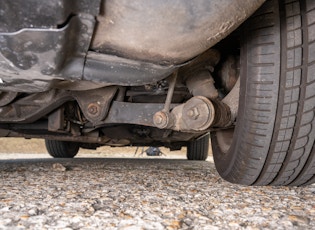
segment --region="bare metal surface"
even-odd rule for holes
[[[248,187],[230,184],[220,179],[211,160],[206,162],[194,162],[181,159],[138,159],[83,158],[70,160],[41,159],[5,160],[0,160],[0,229],[150,229],[154,230],[171,229],[267,229],[315,229],[315,185],[300,188],[294,187]]]

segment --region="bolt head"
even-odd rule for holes
[[[157,114],[154,118],[155,123],[157,124],[161,124],[163,121],[163,117],[162,116],[158,114],[158,116]]]
[[[193,108],[187,111],[187,113],[188,117],[193,118],[191,119],[197,120],[200,114],[198,108],[196,107]]]
[[[87,109],[88,113],[90,113],[92,115],[96,115],[98,112],[98,106],[93,103],[88,106],[88,111]]]
[[[161,129],[166,128],[169,124],[169,119],[168,115],[164,112],[160,111],[156,113],[155,113],[153,118],[153,122],[155,126]]]

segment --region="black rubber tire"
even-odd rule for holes
[[[228,131],[222,131],[211,134],[215,165],[220,175],[226,180],[235,183],[250,185],[288,185],[297,186],[310,184],[315,182],[315,151],[314,147],[315,131],[315,32],[315,1],[292,1],[272,0],[266,2],[260,10],[245,24],[241,48],[241,81],[239,110],[236,125],[234,132]],[[228,137],[233,135],[230,145]]]
[[[190,160],[204,161],[207,159],[208,155],[209,148],[210,134],[208,133],[204,135],[195,140],[188,143],[187,148],[187,159]]]
[[[46,138],[45,142],[46,148],[49,154],[50,155],[55,158],[71,158],[75,157],[78,152],[80,147],[79,144],[80,143],[63,141],[51,140],[47,140]]]

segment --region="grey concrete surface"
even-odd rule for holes
[[[311,229],[315,228],[315,185],[300,188],[294,187],[250,187],[234,185],[224,181],[219,177],[211,160],[204,162],[194,162],[181,159],[167,159],[125,158],[121,159],[109,158],[79,158],[67,160],[60,160],[45,158],[41,159],[30,159],[0,160],[0,229]]]

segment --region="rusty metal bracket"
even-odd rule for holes
[[[113,98],[116,93],[118,88],[113,86],[114,87],[107,87],[88,91],[83,94],[81,93],[83,92],[74,92],[72,93],[74,97],[77,101],[84,115],[90,122],[95,123],[102,121],[106,117],[109,110],[110,104]]]

